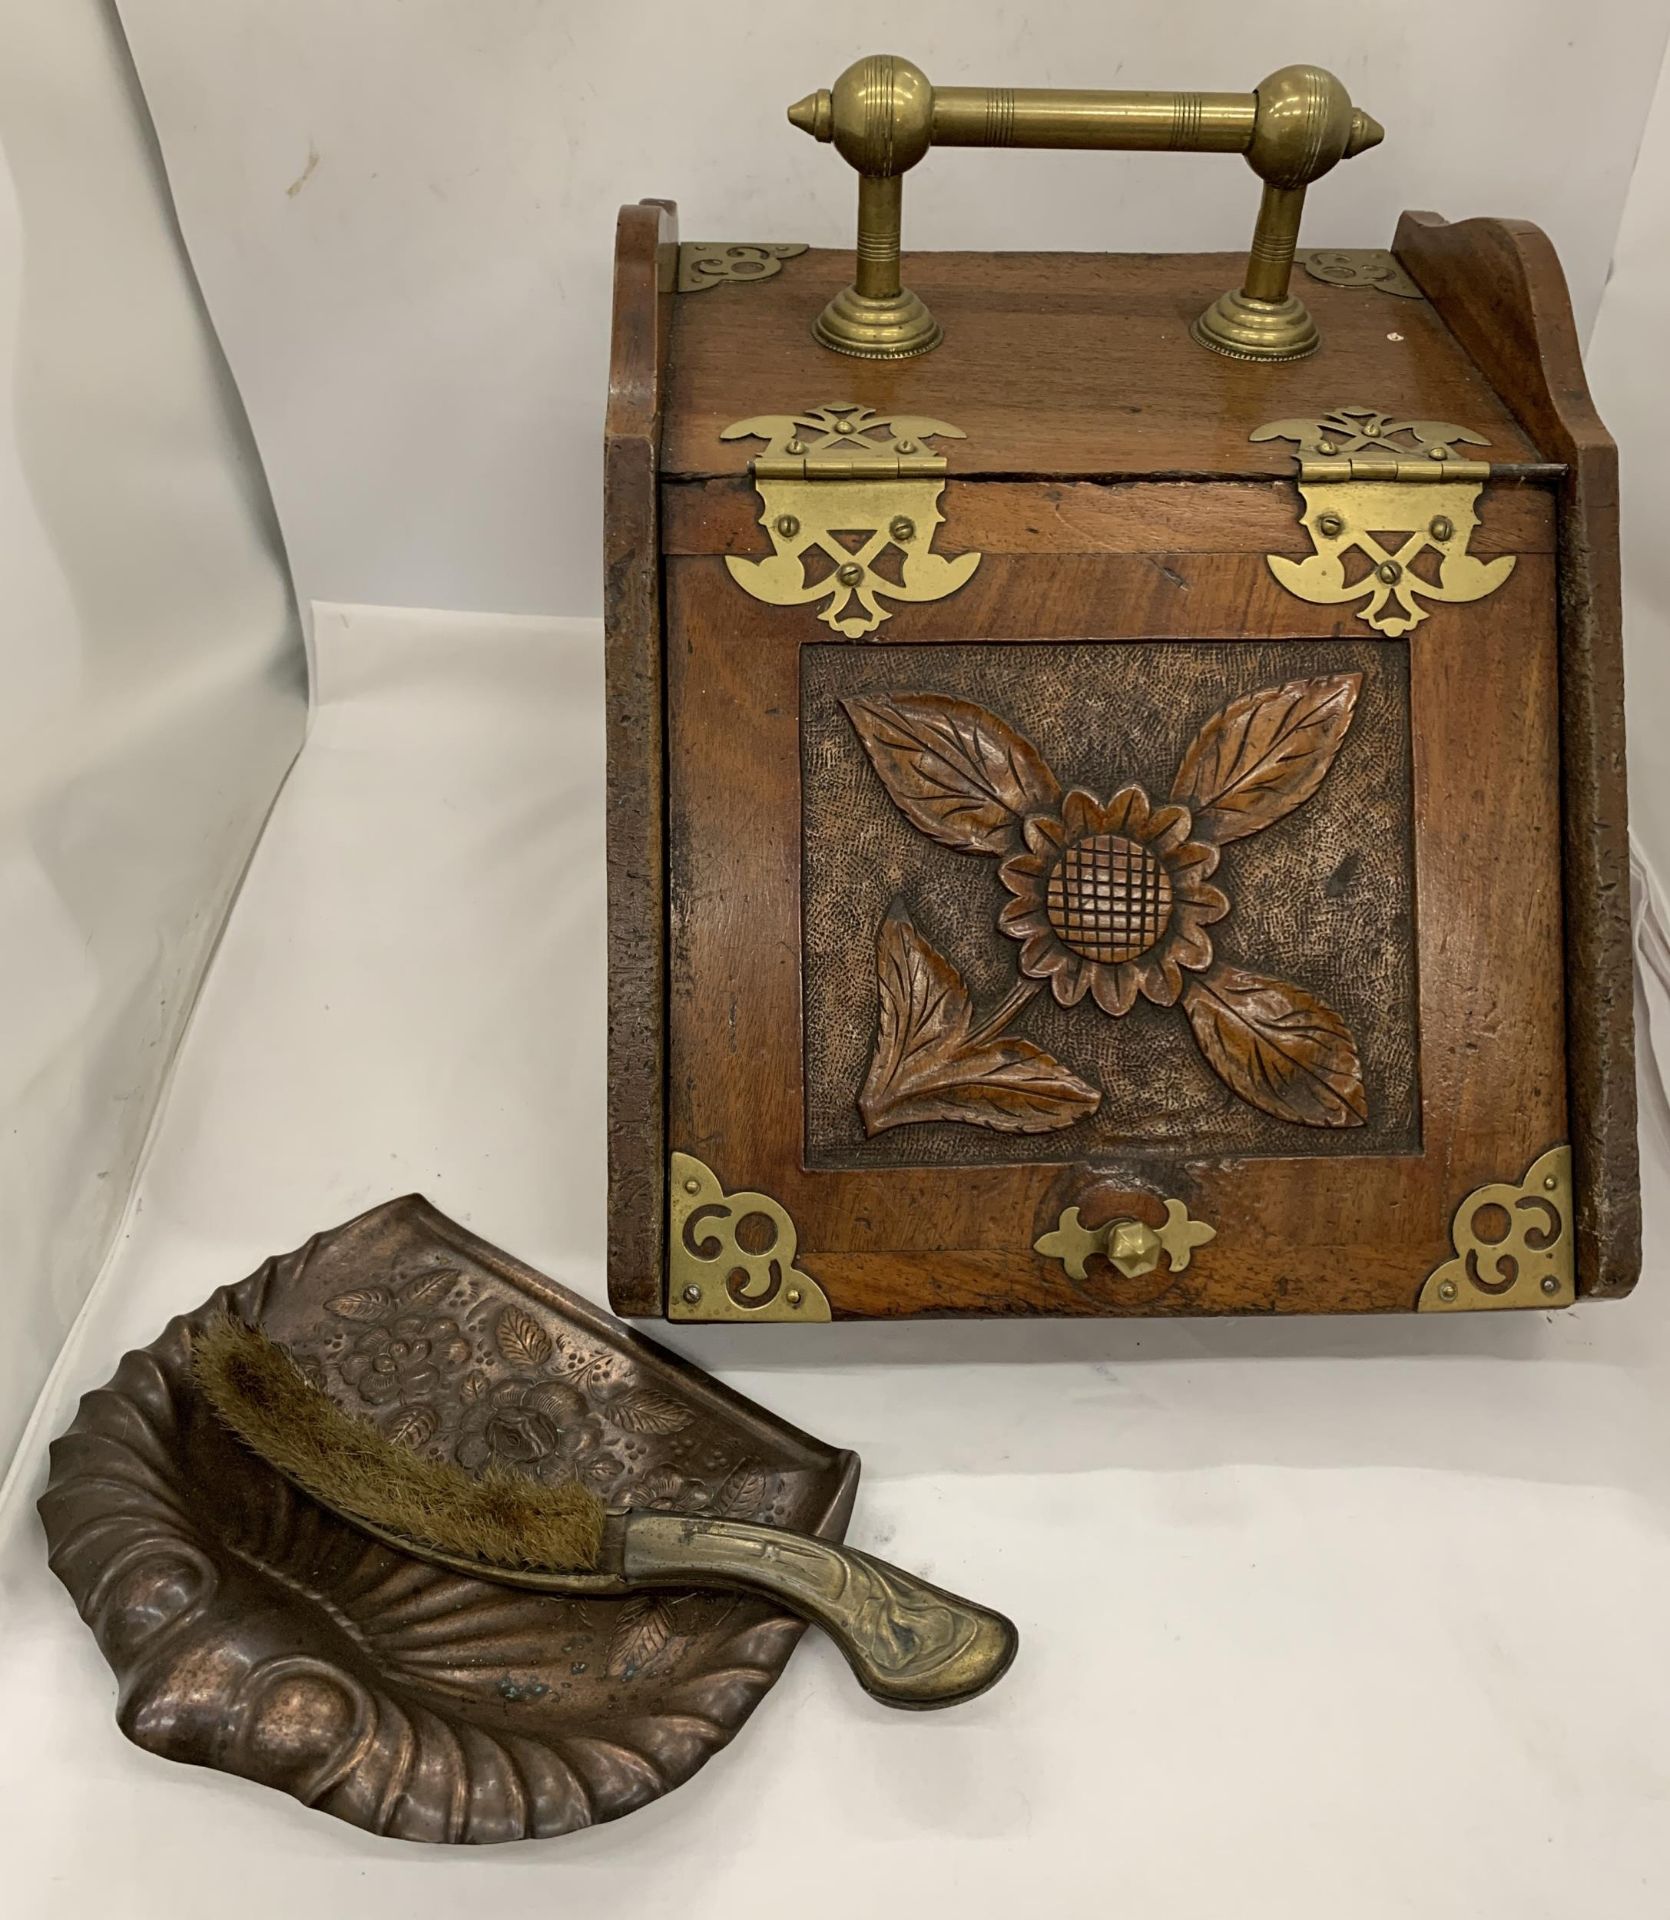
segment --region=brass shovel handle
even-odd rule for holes
[[[772,1597],[824,1629],[841,1649],[862,1686],[883,1704],[907,1708],[935,1708],[964,1702],[994,1685],[1012,1662],[1019,1640],[1009,1620],[855,1550],[749,1523],[640,1512],[629,1514],[624,1526],[622,1572],[633,1585],[717,1586]]]
[[[1341,161],[1380,143],[1384,130],[1351,102],[1342,82],[1322,69],[1300,65],[1279,69],[1250,93],[1218,93],[935,87],[921,70],[897,55],[871,55],[857,61],[828,89],[811,94],[789,109],[791,124],[836,147],[861,175],[855,281],[817,318],[813,333],[828,348],[861,357],[894,358],[930,351],[942,332],[920,300],[901,286],[899,269],[902,175],[935,145],[1240,152],[1265,182],[1243,285],[1208,308],[1192,329],[1199,343],[1231,357],[1284,360],[1302,357],[1320,344],[1313,321],[1288,288],[1306,187]]]

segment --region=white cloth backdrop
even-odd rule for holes
[[[1585,332],[1594,315],[1670,18],[1667,1],[1407,0],[1379,8],[1317,0],[918,0],[889,12],[826,0],[630,0],[215,0],[120,0],[208,301],[250,409],[304,599],[530,612],[593,613],[600,607],[600,422],[615,208],[647,194],[677,198],[686,237],[851,243],[856,189],[850,168],[784,122],[786,105],[878,46],[908,54],[943,82],[1241,89],[1294,59],[1329,65],[1388,129],[1385,146],[1339,169],[1313,191],[1304,229],[1311,245],[1386,245],[1402,207],[1522,215],[1546,225],[1567,264]],[[1168,250],[1246,246],[1258,184],[1238,159],[1214,156],[932,152],[906,183],[906,246]]]
[[[1631,711],[1629,748],[1632,830],[1657,874],[1670,876],[1670,658],[1670,477],[1670,179],[1670,69],[1668,64],[1647,129],[1586,363],[1597,406],[1620,445],[1622,526],[1626,607],[1625,637],[1627,682]]]
[[[171,1766],[122,1743],[112,1678],[45,1561],[34,1512],[46,1441],[121,1354],[221,1283],[380,1198],[412,1189],[596,1300],[603,1298],[602,743],[598,632],[592,623],[319,608],[319,707],[208,977],[122,1243],[41,1407],[1,1529],[0,1862],[18,1920],[339,1920],[534,1920],[599,1911],[626,1920],[846,1920],[850,1913],[1202,1920],[1661,1920],[1670,1904],[1670,1640],[1670,1290],[1662,1156],[1649,1163],[1653,1260],[1637,1301],[1550,1314],[1344,1320],[664,1329],[660,1337],[792,1420],[864,1456],[853,1541],[1012,1611],[1024,1640],[1013,1674],[971,1708],[917,1717],[871,1704],[815,1635],[735,1745],[665,1802],[595,1833],[467,1853],[382,1843],[238,1779]]]
[[[0,0],[0,680],[0,1303],[0,1462],[9,1455],[23,1418],[111,1240],[173,1050],[237,878],[302,732],[306,700],[300,634],[275,526],[241,406],[195,291],[118,23],[102,0]]]
[[[383,1845],[237,1780],[165,1766],[119,1740],[110,1674],[44,1563],[32,1502],[74,1400],[177,1310],[318,1228],[409,1187],[595,1298],[602,1297],[602,684],[591,622],[321,608],[317,724],[261,842],[195,1014],[117,1242],[37,1408],[0,1510],[1,1900],[25,1920],[452,1916],[463,1901],[510,1920],[588,1904],[622,1916],[935,1911],[1351,1920],[1660,1920],[1669,1907],[1670,1303],[1665,1136],[1647,1126],[1648,1269],[1635,1301],[1564,1313],[1421,1320],[832,1328],[817,1336],[684,1328],[670,1342],[785,1415],[865,1455],[855,1539],[1013,1610],[1026,1642],[1013,1677],[968,1711],[913,1719],[867,1703],[828,1647],[811,1640],[737,1746],[660,1807],[592,1835],[468,1856]],[[858,9],[480,4],[124,0],[202,269],[312,592],[583,611],[595,596],[595,462],[608,228],[616,199],[671,189],[692,202],[690,232],[831,239],[846,229],[850,186],[828,154],[761,146],[780,106],[873,38]],[[57,1065],[12,1074],[3,1102],[52,1147],[0,1222],[25,1379],[97,1264],[70,1247],[98,1202],[86,1111],[149,1109],[174,1029],[146,1029],[153,978],[196,959],[299,729],[296,638],[256,469],[178,260],[144,248],[166,224],[119,56],[90,0],[0,0],[0,123],[23,242],[0,248],[0,326],[21,402],[0,475],[18,722],[5,764],[0,952],[25,973],[6,1034]],[[1398,205],[1529,213],[1551,227],[1592,316],[1664,35],[1664,6],[1236,7],[912,8],[907,49],[945,76],[1235,85],[1296,54],[1334,63],[1402,139],[1318,193],[1317,241],[1381,240]],[[1000,156],[945,155],[924,172],[913,231],[924,244],[1237,243],[1251,184],[1222,161],[1032,161],[1051,194],[1031,209]],[[1626,450],[1633,616],[1663,617],[1652,359],[1668,329],[1661,199],[1635,198],[1597,335],[1597,386]],[[1651,659],[1633,684],[1638,820],[1655,840],[1664,711]],[[25,844],[24,776],[56,807],[54,834]],[[1542,129],[1562,101],[1580,130],[1555,147]]]

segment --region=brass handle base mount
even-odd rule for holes
[[[856,286],[849,286],[832,299],[814,322],[812,332],[820,344],[832,350],[853,357],[872,359],[901,359],[929,352],[943,339],[943,330],[919,296],[903,287],[888,295],[873,296],[860,293]]]
[[[1190,329],[1194,341],[1216,353],[1234,359],[1270,362],[1294,361],[1312,355],[1321,343],[1318,330],[1305,304],[1290,293],[1278,300],[1260,299],[1241,289],[1227,291],[1195,320]]]

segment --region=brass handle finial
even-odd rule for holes
[[[833,350],[869,358],[903,358],[931,350],[942,338],[942,330],[917,296],[901,287],[899,267],[903,172],[923,158],[934,136],[935,91],[920,68],[902,57],[882,54],[863,57],[842,74],[832,90],[820,90],[789,109],[790,122],[835,147],[859,173],[859,212],[854,283],[834,299],[814,323],[814,336]]]
[[[1265,183],[1242,287],[1228,292],[1196,319],[1191,332],[1198,343],[1232,358],[1286,361],[1305,357],[1321,344],[1314,322],[1289,285],[1307,187],[1340,162],[1381,143],[1385,130],[1370,116],[1353,106],[1341,81],[1323,69],[1299,65],[1279,69],[1256,88],[1253,132],[1244,157]]]
[[[1199,343],[1232,357],[1283,360],[1304,357],[1319,344],[1315,325],[1288,287],[1305,189],[1340,161],[1380,143],[1384,130],[1353,105],[1341,82],[1318,67],[1281,68],[1250,94],[934,87],[916,65],[896,55],[870,55],[848,68],[831,89],[817,91],[788,109],[792,125],[837,148],[861,176],[855,282],[832,300],[814,324],[815,337],[834,350],[861,357],[896,358],[926,352],[939,343],[942,331],[918,297],[901,287],[899,266],[902,175],[934,145],[1241,152],[1265,185],[1244,283],[1203,313],[1192,330]]]

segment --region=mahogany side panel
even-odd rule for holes
[[[1560,673],[1569,1092],[1577,1216],[1578,1288],[1585,1295],[1616,1297],[1631,1291],[1641,1260],[1641,1217],[1636,1117],[1616,446],[1593,409],[1564,276],[1548,236],[1530,222],[1482,218],[1452,224],[1429,212],[1409,212],[1400,221],[1393,245],[1402,263],[1543,454],[1567,467],[1558,498]]]
[[[646,201],[621,208],[617,229],[609,395],[605,431],[605,653],[607,698],[608,1064],[608,1278],[611,1303],[622,1314],[652,1315],[663,1311],[662,1245],[665,1207],[665,1127],[666,885],[660,535],[657,479],[676,265],[676,209],[671,202]]]

